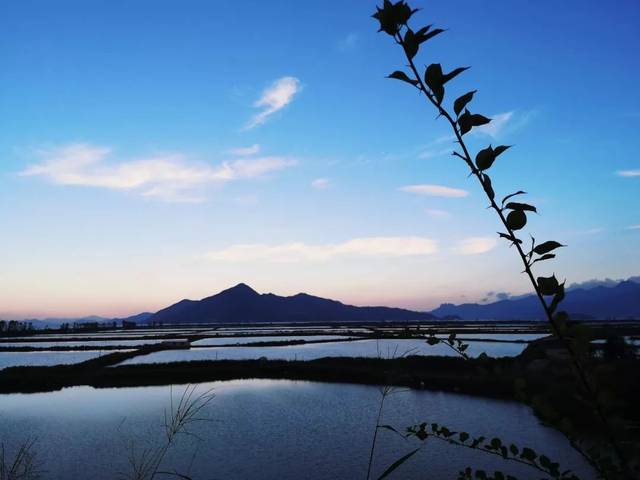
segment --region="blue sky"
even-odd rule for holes
[[[452,146],[447,128],[409,86],[383,77],[404,65],[402,54],[371,18],[375,2],[218,2],[138,1],[6,1],[0,7],[0,108],[3,116],[0,131],[0,317],[101,314],[119,315],[157,309],[181,298],[200,298],[242,281],[261,291],[289,294],[303,291],[359,304],[384,304],[430,309],[445,301],[476,301],[493,292],[523,293],[528,289],[513,251],[494,239],[498,224],[464,165],[448,154]],[[640,162],[636,149],[640,104],[639,79],[640,9],[636,1],[464,2],[419,2],[414,24],[434,23],[450,30],[430,42],[417,59],[420,66],[439,61],[447,69],[470,64],[472,68],[449,85],[451,98],[478,88],[473,110],[495,118],[488,128],[469,136],[474,151],[491,143],[516,145],[497,160],[492,173],[498,195],[524,188],[542,215],[530,217],[529,230],[540,240],[552,238],[568,244],[555,263],[540,267],[540,274],[555,272],[570,283],[597,277],[623,278],[640,273]]]

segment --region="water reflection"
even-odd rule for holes
[[[119,351],[130,351],[128,350],[111,350],[107,351],[56,351],[34,352],[0,352],[0,370],[10,367],[17,366],[48,366],[66,364],[72,364],[81,362],[98,357],[102,355]]]
[[[456,354],[444,345],[428,346],[424,340],[416,339],[401,340],[397,339],[385,339],[377,340],[369,339],[346,342],[339,342],[271,347],[229,347],[193,348],[189,350],[167,350],[137,357],[127,360],[123,364],[158,363],[181,361],[206,360],[234,360],[257,359],[264,357],[268,359],[291,360],[312,360],[324,357],[343,357],[394,358],[406,355],[434,355],[451,356]],[[525,348],[527,344],[483,342],[471,342],[467,353],[472,356],[476,356],[483,352],[495,357],[508,356],[516,356]]]
[[[280,380],[243,380],[202,384],[199,389],[215,388],[216,398],[203,414],[209,421],[194,425],[193,431],[202,441],[194,437],[182,437],[166,459],[165,466],[199,479],[221,478],[238,479],[304,478],[310,480],[341,478],[364,478],[372,430],[380,397],[377,387]],[[162,438],[163,410],[168,407],[171,389],[167,387],[151,387],[96,390],[88,387],[75,387],[52,393],[0,396],[0,417],[2,421],[2,438],[5,445],[16,445],[27,436],[38,437],[37,451],[46,473],[44,479],[69,478],[114,479],[118,472],[127,472],[132,442],[137,451],[156,445]],[[527,407],[516,403],[434,392],[412,390],[388,397],[382,421],[400,428],[423,421],[434,421],[478,435],[498,436],[509,442],[526,439],[526,444],[562,462],[563,468],[571,468],[590,477],[583,463],[560,434],[541,425]],[[432,442],[399,470],[395,478],[411,479],[424,478],[455,478],[458,471],[468,465],[493,471],[498,467],[519,478],[532,478],[531,471],[522,466],[502,463],[500,459],[477,452]],[[378,476],[392,461],[417,446],[386,431],[381,434],[374,469]],[[178,396],[184,387],[174,386],[173,394]]]

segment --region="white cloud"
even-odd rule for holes
[[[316,178],[318,179],[314,179],[311,183],[312,188],[320,190],[328,188],[330,184],[330,180],[327,178]]]
[[[630,225],[625,228],[628,230],[640,230],[640,224],[636,224],[638,225]]]
[[[252,146],[246,147],[233,148],[228,150],[228,153],[232,155],[243,156],[248,156],[256,154],[260,151],[260,144],[253,144]]]
[[[624,170],[618,171],[615,173],[619,176],[624,177],[636,177],[640,176],[640,169],[634,169],[632,170]]]
[[[269,116],[280,110],[292,101],[294,97],[301,89],[300,81],[296,77],[287,76],[277,80],[265,90],[263,92],[259,100],[254,103],[254,107],[259,108],[263,110],[254,115],[244,128],[251,129],[266,122]]]
[[[495,138],[503,132],[507,125],[513,117],[514,111],[504,112],[505,113],[496,114],[491,117],[491,122],[485,125],[474,128],[474,133],[481,133]]]
[[[429,216],[436,217],[446,217],[450,215],[450,213],[444,210],[436,209],[426,209],[425,211]]]
[[[447,148],[445,149],[440,149],[436,150],[428,149],[422,151],[418,156],[419,159],[424,159],[426,160],[443,156],[449,155],[453,152],[453,148]]]
[[[38,151],[41,162],[31,166],[19,173],[25,176],[42,176],[56,184],[105,188],[110,189],[134,191],[144,196],[158,198],[168,201],[182,201],[193,202],[205,200],[202,196],[193,194],[193,189],[208,184],[221,184],[236,180],[258,177],[294,165],[295,161],[287,158],[268,156],[226,161],[214,166],[209,164],[189,161],[183,154],[167,154],[117,162],[107,161],[113,151],[109,148],[85,144],[71,144],[61,147]]]
[[[497,242],[496,237],[471,237],[459,241],[454,248],[455,252],[462,255],[469,255],[480,254],[488,252],[496,246]]]
[[[250,262],[255,261],[280,262],[312,262],[327,261],[337,257],[396,257],[429,255],[438,251],[435,241],[429,238],[412,236],[405,237],[377,237],[355,238],[342,243],[334,244],[308,244],[301,242],[294,242],[274,245],[262,244],[238,244],[219,250],[211,251],[206,254],[206,258],[212,261],[225,262]]]
[[[440,185],[428,184],[416,184],[414,185],[409,185],[401,187],[400,190],[404,192],[422,195],[456,198],[464,197],[468,196],[468,192],[464,190]]]

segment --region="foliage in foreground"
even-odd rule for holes
[[[395,3],[385,0],[373,16],[379,23],[379,31],[386,33],[401,47],[408,63],[409,72],[397,70],[390,74],[389,78],[401,81],[416,89],[449,125],[458,148],[451,153],[467,165],[471,175],[477,179],[489,202],[489,206],[497,215],[504,231],[498,233],[516,252],[555,336],[559,339],[567,354],[569,363],[579,381],[579,389],[575,397],[576,403],[587,403],[599,426],[600,435],[607,442],[604,447],[585,448],[565,429],[561,429],[572,445],[595,470],[599,478],[612,479],[621,478],[630,479],[639,477],[637,460],[631,460],[638,455],[625,440],[629,433],[611,407],[615,402],[602,385],[597,384],[585,365],[589,350],[589,336],[585,328],[571,323],[568,314],[558,309],[565,296],[565,282],[560,282],[556,276],[536,276],[533,268],[556,257],[558,249],[566,246],[555,240],[546,240],[538,244],[532,235],[530,247],[525,247],[525,243],[517,234],[528,224],[528,215],[538,212],[534,205],[515,200],[526,194],[523,190],[515,191],[498,200],[489,172],[500,156],[510,149],[512,145],[489,145],[481,150],[473,157],[463,138],[474,129],[490,123],[491,119],[479,113],[471,111],[469,106],[478,90],[471,90],[459,96],[453,101],[452,110],[445,108],[446,85],[470,67],[458,67],[448,71],[439,63],[430,63],[421,75],[416,66],[415,58],[424,44],[446,30],[429,25],[413,30],[408,22],[417,11],[402,0]],[[429,344],[444,343],[467,360],[466,347],[453,336],[446,340],[431,338]],[[474,471],[470,468],[460,473],[460,478],[507,478],[499,471],[492,477],[481,471]],[[546,474],[555,479],[561,474],[559,466]],[[412,453],[394,463],[394,469],[411,457]],[[503,458],[510,459],[508,448]],[[532,468],[541,467],[536,463],[531,463]],[[480,447],[481,441],[472,448]],[[439,438],[438,433],[429,432]],[[426,430],[419,430],[423,436]],[[478,448],[488,453],[486,448]]]

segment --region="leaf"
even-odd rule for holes
[[[565,284],[563,281],[563,283],[559,285],[556,293],[555,294],[549,307],[552,313],[553,312],[557,309],[558,305],[564,300],[565,296],[565,290],[564,286]]]
[[[491,122],[491,119],[488,118],[480,114],[472,114],[471,116],[471,120],[474,127],[483,125],[487,124]]]
[[[419,43],[413,31],[409,27],[405,34],[403,44],[404,49],[407,56],[411,61],[414,58],[418,51],[419,47]]]
[[[473,441],[471,445],[473,449],[474,448],[476,447],[485,440],[485,437],[481,436],[473,440]]]
[[[521,210],[513,210],[508,214],[506,219],[508,227],[512,230],[520,230],[526,225],[527,221],[526,214]]]
[[[499,145],[501,146],[498,146],[494,149],[496,157],[498,156],[508,149],[512,147],[511,145],[506,145],[508,146],[503,145]]]
[[[513,242],[513,243],[517,243],[521,244],[523,243],[522,240],[519,239],[508,234],[501,232],[497,232],[501,238],[504,238]]]
[[[522,203],[513,202],[509,202],[504,208],[506,209],[524,211],[530,211],[538,213],[537,212],[536,207],[533,206],[528,204]]]
[[[493,189],[490,177],[486,174],[482,174],[482,181],[483,187],[486,193],[492,201],[495,197],[495,193]]]
[[[469,438],[469,434],[466,432],[461,432],[459,435],[459,440],[464,443]]]
[[[471,67],[460,67],[455,69],[449,73],[443,76],[443,83],[447,83],[448,82],[466,70],[467,70]]]
[[[521,190],[514,193],[508,195],[503,198],[501,203],[504,205],[505,201],[515,196],[527,193]]]
[[[540,255],[542,255],[561,247],[565,247],[566,246],[556,241],[547,241],[538,245],[533,249],[533,253]]]
[[[398,434],[399,435],[401,435],[395,428],[390,425],[379,425],[378,428],[386,429]]]
[[[418,81],[414,79],[411,79],[405,72],[401,71],[394,71],[393,73],[387,76],[387,78],[396,79],[406,82],[414,86],[418,84]]]
[[[427,339],[427,343],[432,346],[437,344],[441,341],[437,337],[431,336]]]
[[[550,460],[547,456],[543,455],[541,455],[539,459],[540,465],[545,468],[548,469],[549,469],[551,465],[551,461]]]
[[[490,146],[486,148],[481,150],[477,153],[475,161],[476,165],[479,170],[485,170],[489,168],[492,164],[495,158],[493,149],[490,144]]]
[[[442,68],[440,64],[430,64],[425,71],[424,78],[426,83],[433,93],[436,99],[438,104],[440,104],[444,97],[444,85]]]
[[[458,119],[458,124],[460,128],[461,135],[463,135],[470,131],[474,127],[484,125],[490,122],[491,120],[479,114],[471,114],[466,108],[465,111]]]
[[[422,37],[421,42],[422,43],[428,40],[445,31],[444,29],[439,29],[439,28],[431,31]]]
[[[415,33],[415,37],[419,43],[422,43],[427,40],[425,38],[426,35],[429,31],[432,26],[433,25],[428,25],[426,26],[421,28],[417,31]]]
[[[554,254],[546,254],[541,257],[535,259],[530,265],[532,265],[537,262],[555,258],[557,256]]]
[[[454,101],[454,111],[457,117],[461,112],[465,107],[472,99],[477,90],[473,90],[461,96]]]
[[[550,277],[538,277],[537,282],[539,289],[542,295],[552,295],[556,294],[559,290],[560,285],[554,274]]]
[[[388,476],[405,462],[416,453],[419,451],[419,447],[397,460],[387,468],[379,478],[378,480],[382,480]]]
[[[491,167],[496,158],[502,153],[511,147],[502,145],[497,147],[494,150],[491,145],[483,150],[480,150],[476,156],[476,166],[481,170],[485,170]]]
[[[520,458],[527,460],[531,462],[535,461],[537,454],[532,449],[525,447],[520,455]]]

